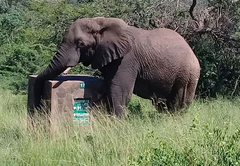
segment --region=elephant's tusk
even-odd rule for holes
[[[65,71],[61,73],[62,77],[64,75],[66,75],[70,72],[71,68],[72,67],[68,67]]]

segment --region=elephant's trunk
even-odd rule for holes
[[[64,56],[59,53],[59,50],[56,55],[54,57],[51,62],[47,67],[47,68],[40,73],[37,77],[34,84],[34,102],[35,106],[34,107],[39,109],[41,105],[41,100],[43,93],[44,82],[47,80],[52,79],[56,77],[64,71],[67,67],[66,60],[64,60]]]
[[[46,69],[41,72],[37,77],[38,82],[39,81],[52,79],[56,77],[60,74],[67,68],[67,64],[63,62],[67,62],[61,58],[63,58],[63,56],[61,56],[58,52],[54,57],[49,65],[48,65]]]

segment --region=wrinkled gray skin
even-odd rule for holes
[[[200,66],[197,58],[187,43],[179,34],[172,30],[163,28],[152,30],[144,30],[129,26],[122,19],[97,17],[98,18],[85,18],[76,20],[70,27],[63,40],[61,45],[53,59],[47,68],[38,75],[35,87],[35,90],[40,92],[44,81],[55,77],[62,73],[69,67],[73,67],[81,62],[86,66],[90,65],[94,69],[99,69],[102,73],[107,84],[108,92],[108,97],[110,105],[109,111],[120,117],[125,117],[125,109],[131,97],[132,92],[143,98],[152,100],[155,107],[158,103],[159,99],[165,100],[169,110],[178,110],[189,104],[193,100],[200,73]],[[36,98],[38,102],[40,98],[39,94]],[[39,101],[35,107],[39,106]]]

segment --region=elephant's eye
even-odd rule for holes
[[[80,48],[85,46],[85,45],[83,41],[79,40],[78,39],[77,46]]]

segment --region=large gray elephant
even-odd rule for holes
[[[127,25],[123,20],[115,18],[109,18],[98,17],[94,18],[85,18],[76,20],[70,27],[63,40],[56,54],[47,68],[38,75],[35,87],[35,91],[40,91],[45,80],[54,78],[60,74],[69,67],[72,67],[81,62],[86,66],[90,65],[94,69],[99,69],[102,73],[107,85],[107,92],[110,105],[110,112],[120,117],[125,117],[125,109],[133,93],[143,98],[152,100],[156,105],[160,99],[165,100],[169,110],[177,110],[182,108],[186,105],[190,104],[194,97],[200,74],[200,66],[198,60],[190,47],[184,39],[176,32],[172,30],[164,28],[149,30],[144,30]],[[40,96],[35,99],[39,100]]]

